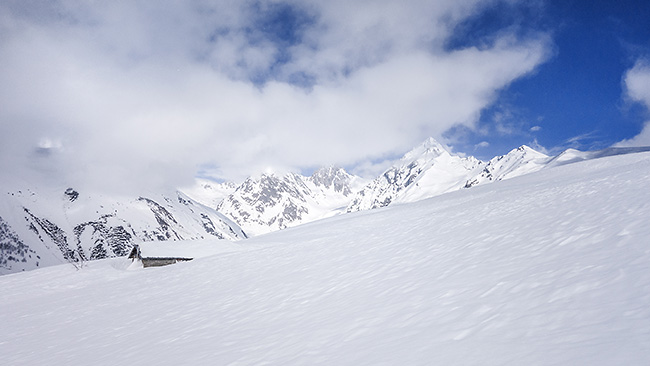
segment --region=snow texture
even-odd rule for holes
[[[122,257],[92,262],[79,271],[67,264],[0,277],[0,352],[4,365],[120,364],[141,365],[215,364],[222,365],[650,365],[650,191],[646,188],[650,175],[650,153],[637,153],[584,161],[550,168],[520,177],[452,192],[419,202],[342,215],[227,245],[236,246],[214,256],[160,268],[128,270],[130,262]]]
[[[212,239],[204,239],[200,240],[163,241],[145,242],[138,244],[142,258],[190,258],[194,259],[206,257],[221,253],[239,250],[240,246],[226,240],[216,241]]]

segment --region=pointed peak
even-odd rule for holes
[[[445,154],[450,154],[449,150],[432,137],[430,137],[424,141],[424,142],[407,153],[403,156],[402,161],[408,161],[413,160],[423,156],[427,156],[436,157]]]
[[[516,150],[520,151],[524,151],[531,150],[533,149],[528,146],[524,144],[524,145],[519,146]]]
[[[517,153],[520,154],[534,155],[541,158],[542,157],[548,157],[547,155],[532,148],[524,144],[517,148],[512,150],[509,154]]]
[[[421,145],[424,147],[429,148],[434,148],[434,147],[438,148],[442,148],[444,149],[443,145],[441,144],[436,140],[432,137],[428,137]]]
[[[526,151],[533,151],[537,152],[537,151],[529,146],[524,144],[524,145],[519,146],[516,150],[525,152]]]

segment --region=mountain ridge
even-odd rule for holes
[[[323,193],[320,200],[316,200],[312,188],[305,188],[307,184],[320,174],[335,169],[347,180],[363,181],[358,177],[351,175],[341,168],[322,168],[309,177],[291,173],[281,177],[271,174],[274,180],[283,186],[280,193],[275,190],[273,194],[286,195],[290,191],[302,191],[303,193],[284,198],[284,208],[277,207],[275,216],[262,219],[263,214],[257,212],[270,210],[269,206],[264,207],[256,206],[254,200],[248,199],[246,204],[242,204],[242,197],[228,196],[217,206],[217,210],[237,222],[254,236],[312,221],[320,218],[347,213],[384,207],[389,205],[413,202],[456,190],[468,188],[532,173],[542,169],[588,159],[620,154],[648,151],[650,148],[612,148],[590,152],[579,152],[568,149],[553,157],[544,154],[526,145],[515,148],[503,155],[497,156],[485,162],[470,156],[466,157],[455,154],[433,138],[429,138],[403,155],[403,157],[379,176],[364,185],[347,185],[346,195],[332,195],[331,191]],[[246,181],[249,194],[268,195],[265,189],[275,189],[262,179],[249,177]],[[336,205],[325,208],[327,200],[336,197]],[[319,211],[319,215],[312,215],[312,211]],[[251,227],[251,217],[256,217],[253,222]],[[267,181],[269,175],[263,175]],[[276,204],[283,205],[279,200]]]
[[[283,176],[278,176],[274,174],[263,174],[258,178],[249,177],[217,206],[217,210],[235,221],[252,235],[258,235],[312,221],[336,214],[347,205],[348,198],[357,187],[360,178],[352,176],[343,169],[334,167],[326,167],[318,170],[308,177],[293,173],[288,173]]]
[[[220,213],[195,201],[180,191],[139,196],[107,196],[93,193],[79,192],[72,188],[61,190],[42,190],[30,189],[6,192],[0,199],[0,274],[26,270],[62,263],[69,263],[77,267],[83,266],[85,261],[127,255],[134,244],[144,241],[175,241],[210,237],[226,240],[238,240],[248,237],[237,224]]]
[[[241,225],[247,232],[254,236],[312,221],[328,216],[383,207],[391,204],[412,202],[456,190],[524,174],[540,169],[549,157],[525,145],[484,163],[473,157],[462,157],[453,153],[433,138],[429,138],[404,154],[402,158],[378,177],[369,182],[348,173],[343,168],[328,167],[317,170],[309,177],[294,173],[278,176],[272,173],[248,178],[216,206],[217,210]],[[324,185],[319,189],[319,182]]]
[[[47,188],[1,189],[0,202],[0,274],[32,269],[59,263],[70,263],[78,267],[88,260],[125,255],[136,242],[160,240],[189,240],[210,237],[228,240],[238,240],[280,230],[336,215],[418,201],[445,193],[512,178],[549,168],[607,156],[650,151],[650,147],[632,148],[613,148],[584,152],[568,149],[552,158],[524,145],[486,162],[453,154],[431,137],[407,153],[395,164],[372,182],[350,174],[342,168],[332,166],[320,168],[310,176],[290,173],[280,176],[270,173],[248,178],[240,185],[197,180],[197,186],[165,193],[150,192],[139,195],[109,195],[67,187]]]

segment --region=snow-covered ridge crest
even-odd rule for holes
[[[556,166],[568,164],[591,159],[595,159],[604,157],[650,151],[650,146],[645,146],[643,147],[610,147],[602,150],[592,151],[581,151],[574,149],[567,149],[551,159],[548,163],[549,166]]]
[[[462,157],[452,154],[433,138],[429,138],[424,143],[405,154],[396,165],[390,168],[356,194],[347,207],[347,212],[365,210],[384,207],[397,202],[412,202],[461,188],[474,170],[482,163],[473,157]]]
[[[400,160],[401,165],[410,163],[414,160],[420,159],[429,160],[437,157],[444,154],[451,155],[450,151],[436,140],[430,136],[422,143],[405,154]]]
[[[181,191],[196,201],[208,207],[215,209],[223,199],[234,192],[237,186],[234,182],[217,182],[205,179],[197,178],[192,186],[180,188]]]
[[[504,155],[495,157],[482,166],[475,175],[466,181],[465,188],[481,184],[515,177],[537,171],[545,167],[551,158],[548,156],[525,145],[523,145]]]
[[[127,255],[134,244],[149,241],[166,241],[189,240],[209,238],[235,240],[243,239],[247,236],[236,223],[222,214],[193,200],[181,192],[157,193],[149,192],[140,196],[107,195],[68,188],[64,189],[29,189],[14,191],[5,191],[0,197],[0,244],[3,250],[0,254],[0,274],[8,273],[68,262],[81,267],[85,261]]]
[[[429,138],[405,154],[397,163],[371,182],[364,184],[361,178],[350,175],[341,168],[327,167],[319,170],[309,177],[291,173],[283,175],[269,174],[249,178],[217,206],[219,211],[240,224],[249,234],[258,235],[341,213],[379,208],[398,203],[412,202],[460,189],[511,178],[537,171],[547,166],[551,158],[525,145],[519,147],[504,155],[496,157],[485,163],[471,156],[465,157],[454,154],[447,148],[433,138]]]

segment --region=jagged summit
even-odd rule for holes
[[[350,184],[354,178],[342,168],[331,166],[330,167],[320,168],[311,175],[310,180],[314,185],[323,187],[327,189],[331,189],[346,196],[350,195],[352,192]]]
[[[249,177],[233,192],[225,198],[217,207],[218,211],[233,219],[241,225],[248,234],[257,235],[282,229],[336,214],[349,203],[349,198],[356,189],[360,178],[350,175],[343,168],[327,167],[318,170],[308,177],[293,173],[288,173],[282,176],[265,173],[257,177]]]

